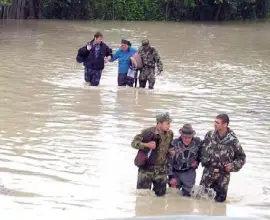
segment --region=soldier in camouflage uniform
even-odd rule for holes
[[[246,161],[246,156],[242,147],[235,133],[228,127],[229,121],[229,117],[225,114],[221,114],[216,117],[215,124],[215,131],[210,131],[206,134],[202,148],[201,153],[200,159],[201,163],[204,168],[200,184],[207,188],[212,188],[216,191],[216,195],[215,200],[218,202],[224,202],[227,197],[228,188],[230,180],[230,172],[238,172],[242,168]]]
[[[181,135],[180,137],[173,140],[172,144],[174,155],[168,159],[168,167],[169,185],[172,187],[176,187],[182,190],[182,196],[190,196],[191,189],[195,185],[196,177],[196,170],[199,164],[199,154],[202,143],[202,140],[198,137],[193,137],[196,133],[190,124],[186,124],[178,131]]]
[[[149,85],[149,89],[154,89],[155,81],[155,65],[157,65],[157,75],[160,75],[163,70],[163,64],[157,51],[154,47],[150,46],[149,39],[145,39],[142,41],[142,45],[139,49],[139,53],[143,61],[143,67],[140,73],[139,78],[139,84],[141,88],[145,88],[146,86],[147,80]]]
[[[161,196],[165,195],[166,191],[167,181],[167,171],[166,166],[169,153],[170,144],[173,139],[173,133],[170,129],[171,118],[169,113],[165,113],[156,115],[157,125],[143,130],[142,129],[141,133],[136,135],[133,140],[131,144],[132,147],[139,150],[139,151],[143,151],[148,154],[147,163],[143,166],[139,167],[138,174],[137,185],[137,189],[151,189],[153,183],[153,190],[157,196]],[[152,135],[154,138],[152,139],[146,138]]]

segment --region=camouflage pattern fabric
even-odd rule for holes
[[[144,136],[146,136],[149,132],[153,132],[155,134],[159,134],[161,139],[161,140],[158,147],[157,148],[157,155],[156,166],[166,166],[167,162],[168,155],[169,149],[171,146],[171,142],[173,138],[173,133],[171,130],[165,133],[162,133],[158,131],[156,127],[151,127],[141,131],[141,133],[136,135],[133,140],[131,144],[132,147],[139,150],[139,149],[143,150],[145,149],[144,145],[142,141]]]
[[[145,150],[143,142],[143,138],[150,132],[156,135],[158,134],[160,136],[160,140],[159,144],[156,148],[157,158],[156,156],[155,164],[144,168],[140,168],[138,172],[137,189],[150,189],[152,184],[154,185],[154,189],[156,196],[163,196],[166,192],[167,176],[166,166],[169,153],[170,144],[173,139],[173,133],[171,130],[165,133],[163,132],[159,132],[156,127],[151,127],[141,131],[141,133],[136,135],[133,140],[131,144],[132,147],[139,150]]]
[[[206,134],[202,148],[200,158],[201,163],[204,169],[201,181],[201,185],[208,187],[214,188],[217,194],[215,200],[219,202],[222,202],[226,200],[228,187],[230,179],[230,174],[225,169],[225,164],[232,163],[232,172],[238,172],[243,166],[246,162],[246,156],[242,147],[234,132],[228,128],[228,133],[224,138],[220,138],[217,131],[210,131]]]
[[[148,80],[149,86],[149,88],[153,88],[155,83],[155,66],[157,66],[157,73],[159,73],[163,71],[163,64],[157,51],[154,47],[150,47],[148,50],[144,50],[142,47],[140,47],[138,52],[142,59],[143,63],[143,67],[140,73],[139,79],[140,85],[141,87],[145,87],[146,83],[147,79]]]
[[[167,181],[168,183],[167,177],[167,173],[165,167],[153,167],[155,168],[147,169],[139,169],[137,181],[137,189],[150,189],[150,191],[153,183],[153,190],[157,196],[161,196],[165,195],[166,191]]]
[[[149,87],[148,85],[149,89],[153,89],[155,84],[156,77],[155,76],[155,69],[153,68],[151,69],[143,68],[140,73],[139,78],[139,84],[141,88],[145,88],[146,86],[147,80],[149,85]]]
[[[141,42],[143,46],[144,45],[149,45],[150,43],[150,42],[147,38],[143,38]]]
[[[190,196],[190,192],[192,188],[195,184],[196,178],[196,169],[192,168],[192,163],[196,160],[199,164],[199,153],[202,142],[200,138],[198,137],[193,137],[191,143],[186,147],[183,142],[181,137],[177,138],[172,141],[172,151],[174,151],[174,156],[170,156],[168,159],[167,168],[168,166],[168,173],[169,179],[174,178],[176,178],[177,182],[177,187],[182,190],[182,194],[185,196]]]
[[[182,171],[188,170],[188,169],[192,168],[192,163],[196,160],[199,164],[199,153],[202,143],[201,139],[198,137],[194,137],[189,145],[189,146],[186,147],[183,142],[181,138],[174,139],[172,142],[172,149],[175,153],[174,156],[169,158],[168,163],[168,175],[173,175],[173,170]]]
[[[172,122],[172,119],[169,113],[167,112],[165,113],[161,113],[156,115],[156,120],[157,122],[161,122],[161,123],[166,121],[170,123]]]
[[[201,180],[200,185],[202,185],[206,188],[212,188],[215,190],[216,194],[215,200],[218,202],[223,202],[226,200],[227,196],[228,188],[230,180],[230,173],[219,171],[221,170],[210,168],[204,168]]]

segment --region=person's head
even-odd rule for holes
[[[150,47],[150,43],[148,39],[143,39],[142,42],[142,47],[144,50],[148,50]]]
[[[180,131],[179,132],[181,136],[181,138],[182,140],[185,145],[189,145],[191,143],[192,139],[196,133],[195,130],[194,131],[191,124],[184,124],[182,128],[178,130]]]
[[[172,122],[172,120],[169,113],[167,112],[165,113],[158,114],[156,117],[157,125],[157,127],[158,129],[165,132],[169,131],[171,122]]]
[[[103,36],[101,32],[96,32],[94,36],[94,40],[96,44],[100,44],[103,40]]]
[[[127,51],[128,49],[131,45],[130,41],[123,39],[121,41],[121,48],[123,51]]]
[[[229,124],[229,118],[227,114],[220,114],[216,116],[215,123],[214,128],[215,126],[215,130],[221,132],[219,131],[223,132],[221,131],[226,131]]]

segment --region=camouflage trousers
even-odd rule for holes
[[[167,182],[168,184],[167,174],[166,169],[162,167],[154,167],[156,168],[148,169],[142,169],[140,168],[138,172],[137,187],[137,189],[152,189],[152,184],[153,186],[153,191],[155,192],[156,196],[162,196],[166,194]]]
[[[154,89],[155,81],[155,68],[143,68],[140,73],[139,78],[139,84],[141,88],[145,88],[146,86],[147,81],[148,81],[148,85],[149,89]]]
[[[215,190],[216,194],[215,201],[219,202],[223,202],[226,200],[227,196],[228,188],[230,180],[230,173],[228,173],[224,171],[220,171],[220,169],[208,168],[204,168],[201,180],[200,185],[202,185],[206,188],[212,188]]]

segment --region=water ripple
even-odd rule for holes
[[[91,218],[121,217],[137,215],[163,215],[184,214],[203,215],[256,216],[266,219],[270,214],[267,210],[270,201],[269,186],[270,181],[269,174],[270,119],[269,111],[270,101],[269,52],[267,48],[269,37],[269,24],[251,24],[209,25],[145,22],[121,23],[113,22],[32,21],[8,21],[8,25],[3,23],[0,27],[1,50],[0,59],[1,70],[0,105],[0,161],[1,183],[4,187],[0,197],[4,215],[14,217],[19,210],[26,216],[45,218],[59,216],[66,219],[73,219],[83,212],[91,213]],[[248,156],[245,168],[241,172],[232,174],[227,204],[215,204],[183,198],[176,193],[169,192],[166,198],[157,198],[151,193],[141,195],[135,190],[137,171],[133,163],[136,152],[130,146],[131,139],[145,127],[155,125],[155,112],[165,110],[171,112],[173,119],[173,129],[176,137],[183,123],[192,123],[199,137],[203,137],[209,129],[213,129],[213,120],[218,113],[227,112],[231,118],[230,126],[236,133]],[[152,44],[158,48],[164,64],[164,74],[157,78],[155,90],[151,91],[137,88],[117,88],[117,63],[107,64],[103,72],[101,84],[98,88],[91,88],[83,83],[83,67],[75,62],[76,50],[87,41],[100,28],[104,30],[108,43],[116,49],[119,45],[120,38],[124,36],[132,41],[132,45],[139,46],[142,36],[148,36]],[[200,166],[197,176],[197,184],[200,179],[202,171]],[[163,40],[168,38],[168,33],[172,33],[169,44]]]

